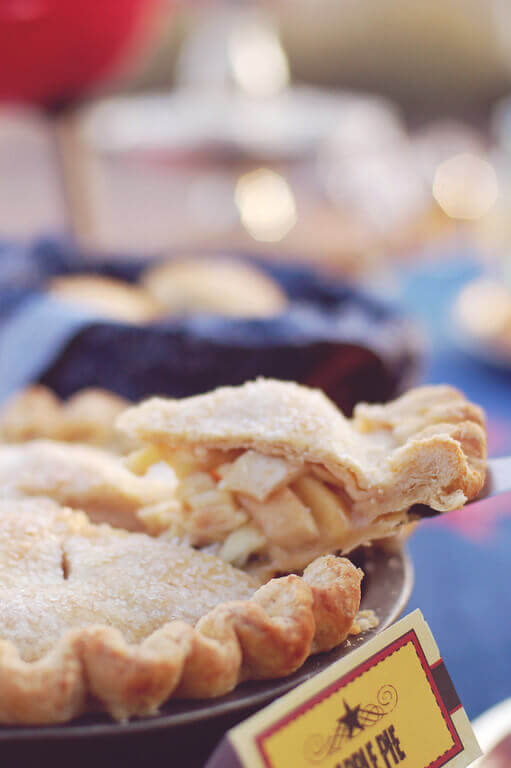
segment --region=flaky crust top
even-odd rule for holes
[[[337,478],[358,510],[371,515],[406,509],[416,503],[427,504],[440,511],[455,509],[477,495],[483,486],[485,473],[486,441],[483,412],[454,388],[443,386],[418,387],[387,405],[360,404],[355,410],[354,419],[348,420],[322,392],[289,382],[259,379],[239,387],[224,387],[207,394],[180,400],[152,399],[121,414],[118,423],[120,429],[144,442],[173,449],[184,445],[226,449],[252,448],[262,453],[323,465]]]

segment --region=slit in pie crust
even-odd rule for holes
[[[0,723],[37,724],[64,722],[90,709],[104,709],[118,720],[154,714],[169,697],[214,697],[229,692],[242,680],[280,677],[296,671],[311,653],[327,650],[341,643],[351,630],[359,607],[362,572],[347,560],[330,555],[313,561],[301,576],[291,575],[273,580],[258,589],[255,581],[247,574],[210,555],[165,539],[93,525],[84,514],[60,507],[48,500],[0,500]]]
[[[395,534],[409,519],[407,512],[413,504],[426,504],[441,512],[456,509],[477,495],[484,484],[486,441],[483,412],[455,389],[445,386],[420,387],[385,405],[358,404],[352,419],[348,420],[322,392],[288,382],[260,379],[237,388],[224,387],[207,394],[178,400],[152,399],[121,414],[117,426],[147,446],[127,460],[133,471],[143,475],[154,461],[164,460],[172,466],[179,480],[170,530],[177,536],[185,536],[195,546],[215,546],[219,556],[265,580],[275,573],[301,569],[319,555],[338,550],[347,552],[357,546]]]

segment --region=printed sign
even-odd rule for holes
[[[431,633],[419,610],[415,611],[333,665],[230,731],[224,749],[224,764],[249,768],[420,768],[462,767],[468,765],[481,754],[477,742]]]

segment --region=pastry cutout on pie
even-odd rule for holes
[[[259,589],[249,576],[217,558],[173,542],[91,524],[84,514],[64,509],[47,500],[0,501],[0,723],[33,724],[64,722],[94,707],[106,710],[116,719],[155,714],[168,697],[214,697],[229,692],[242,680],[282,677],[298,669],[310,654],[340,645],[350,631],[359,607],[362,572],[345,559],[329,556],[314,561],[301,577],[293,575],[273,580]]]
[[[60,441],[96,445],[117,452],[124,452],[134,447],[134,443],[123,438],[115,429],[115,422],[119,414],[130,405],[129,401],[105,390],[93,388],[88,388],[78,392],[65,401],[61,400],[47,387],[35,384],[16,394],[7,401],[0,411],[0,442],[15,443],[44,438]]]
[[[274,573],[302,569],[317,556],[337,550],[347,552],[361,544],[393,535],[408,519],[409,507],[422,502],[441,512],[456,509],[478,494],[484,482],[486,441],[482,411],[454,389],[444,386],[417,388],[386,405],[359,404],[349,421],[322,392],[287,382],[260,379],[237,388],[225,387],[204,395],[178,400],[152,399],[121,414],[117,426],[149,446],[129,459],[131,468],[142,475],[155,459],[168,461],[180,480],[176,494],[182,506],[172,525],[175,535],[186,535],[195,547],[216,543],[221,557],[264,578]]]
[[[270,316],[283,312],[287,303],[287,297],[276,282],[264,272],[248,264],[224,258],[191,258],[176,260],[148,269],[142,277],[142,285],[167,312],[174,314],[200,312],[244,317],[255,316]]]
[[[131,530],[157,533],[169,525],[166,517],[173,512],[176,480],[173,472],[165,464],[157,467],[143,477],[138,477],[126,468],[120,458],[104,450],[90,446],[60,443],[48,440],[39,440],[22,444],[0,445],[0,497],[47,497],[63,505],[85,511],[93,521]],[[164,510],[158,507],[164,501]],[[155,515],[154,504],[157,508]]]
[[[152,296],[145,292],[142,287],[112,278],[94,274],[81,274],[76,275],[57,277],[52,279],[48,285],[48,291],[59,300],[75,307],[80,307],[92,311],[102,317],[129,323],[142,324],[151,321],[161,314],[161,310]]]

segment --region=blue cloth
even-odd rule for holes
[[[420,608],[433,631],[441,653],[468,714],[472,718],[511,694],[511,495],[502,496],[432,520],[422,522],[410,540],[409,547],[415,567],[415,585],[408,609]],[[462,285],[480,272],[477,262],[463,254],[464,258],[456,257],[424,263],[401,270],[399,280],[401,305],[420,321],[429,338],[430,350],[424,377],[426,382],[451,384],[458,387],[486,410],[489,430],[489,455],[511,455],[511,372],[484,365],[461,351],[456,343],[450,318],[453,301]]]
[[[53,362],[64,347],[81,329],[85,328],[97,319],[96,315],[80,307],[69,308],[56,302],[49,302],[46,297],[35,294],[27,299],[23,306],[23,312],[14,312],[3,322],[0,334],[0,403],[14,393],[38,378],[42,370],[48,367],[49,361]]]

